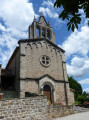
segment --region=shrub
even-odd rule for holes
[[[82,95],[79,95],[77,99],[82,105],[84,103],[86,98]]]

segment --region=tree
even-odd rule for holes
[[[85,90],[82,95],[84,96],[85,100],[85,101],[89,102],[89,92],[88,94]]]
[[[82,88],[80,84],[75,80],[74,79],[72,76],[70,77],[68,77],[69,84],[70,88],[74,89],[75,90],[74,95],[76,101],[78,99],[76,98],[80,95],[82,95]]]
[[[67,27],[68,25],[68,29],[69,31],[71,27],[72,30],[73,32],[76,27],[78,30],[78,26],[81,22],[81,14],[79,12],[80,8],[82,10],[84,10],[85,16],[87,18],[89,18],[89,0],[56,0],[54,4],[54,8],[56,5],[57,8],[61,8],[62,6],[63,9],[60,15],[59,14],[59,18],[63,18],[61,19],[63,20],[67,19],[68,20]]]
[[[77,98],[77,100],[81,103],[79,104],[83,104],[86,100],[86,99],[83,95],[79,95]]]

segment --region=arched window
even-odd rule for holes
[[[46,29],[42,28],[42,38],[45,38],[45,30]]]

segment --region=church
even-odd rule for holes
[[[7,97],[8,95],[13,97],[13,95],[19,97],[19,98],[23,98],[27,97],[27,94],[39,94],[46,95],[48,100],[50,100],[51,103],[63,103],[64,105],[68,105],[74,102],[73,96],[74,92],[72,89],[70,90],[67,76],[66,65],[65,56],[65,52],[63,49],[56,45],[55,35],[51,26],[49,22],[48,23],[42,14],[40,15],[38,22],[35,17],[31,25],[29,26],[28,33],[29,38],[27,39],[22,39],[18,41],[18,45],[14,51],[5,68],[4,70],[0,64],[0,93],[3,93],[4,98],[6,94]],[[72,97],[72,101],[71,99]]]

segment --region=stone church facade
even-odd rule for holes
[[[29,38],[27,39],[19,40],[18,42],[19,46],[17,47],[16,48],[11,57],[5,69],[2,69],[0,65],[0,73],[1,75],[0,80],[0,84],[1,90],[12,90],[16,92],[18,96],[18,97],[23,98],[27,95],[25,94],[28,93],[42,94],[46,95],[49,100],[50,100],[52,104],[53,102],[60,103],[60,102],[67,105],[71,103],[70,96],[70,91],[69,84],[67,76],[66,65],[65,56],[65,52],[63,49],[56,45],[55,36],[51,26],[50,26],[49,22],[47,23],[43,15],[41,15],[38,21],[36,21],[35,17],[32,23],[29,27]]]

